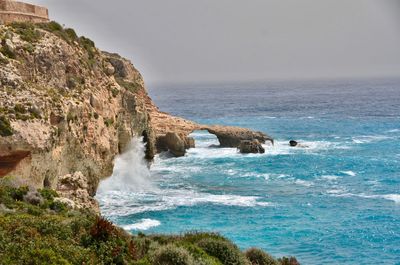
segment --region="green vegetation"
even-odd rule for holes
[[[9,121],[6,117],[2,116],[0,116],[0,136],[5,137],[13,135],[13,130]]]
[[[38,27],[42,29],[52,33],[58,36],[70,44],[71,44],[78,39],[77,35],[73,29],[68,28],[64,29],[63,26],[56,22],[54,21],[50,21],[52,22],[45,23],[41,23],[37,24]]]
[[[15,30],[13,31],[19,35],[20,35],[21,39],[32,44],[38,42],[42,36],[40,32],[36,30],[35,26],[31,23],[23,22],[14,22],[9,25]]]
[[[65,28],[61,25],[54,21],[47,23],[41,23],[37,24],[39,28],[43,29],[54,34],[58,36],[67,42],[67,43],[72,44],[76,43],[82,47],[87,53],[88,57],[86,63],[92,68],[96,63],[95,56],[97,53],[94,42],[88,38],[83,36],[79,37],[73,29],[69,28]]]
[[[204,250],[208,254],[217,258],[224,264],[240,265],[241,264],[251,264],[246,258],[242,252],[232,243],[228,241],[214,238],[206,238],[198,242],[198,246]]]
[[[113,97],[116,98],[118,96],[119,92],[120,91],[116,88],[112,88],[111,91]]]
[[[246,256],[249,261],[254,265],[279,265],[279,263],[273,257],[261,250],[256,248],[249,248],[245,253]]]
[[[104,120],[104,124],[107,126],[105,127],[109,127],[113,125],[114,124],[114,120],[112,118],[108,118]]]
[[[111,222],[88,211],[82,210],[68,210],[65,205],[56,200],[58,196],[55,191],[48,189],[34,191],[24,187],[16,188],[0,185],[0,263],[5,264],[124,264],[147,265],[246,265],[281,264],[261,250],[251,249],[244,253],[231,242],[218,234],[193,232],[178,236],[158,235],[145,235],[141,233],[134,236],[115,226]],[[295,265],[294,259],[283,258],[284,264]]]
[[[0,114],[4,115],[3,116],[3,120],[0,123],[0,128],[4,128],[2,126],[8,125],[7,124],[7,120],[6,116],[12,119],[27,121],[27,120],[40,119],[41,119],[41,115],[39,109],[35,107],[32,107],[31,103],[27,102],[22,102],[24,103],[16,103],[12,108],[11,106],[5,107],[0,107]],[[24,106],[26,105],[27,107]]]
[[[14,59],[16,58],[16,55],[14,51],[10,49],[8,45],[5,45],[3,42],[1,49],[0,47],[0,51],[3,55],[7,57],[7,58]],[[7,62],[8,64],[8,61],[5,61],[3,58],[3,62],[5,63]]]
[[[116,78],[117,83],[122,87],[123,87],[133,93],[135,93],[140,89],[140,85],[136,83],[130,82],[125,81],[123,78]]]

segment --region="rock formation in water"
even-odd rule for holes
[[[100,180],[112,175],[114,157],[124,151],[133,136],[141,136],[146,143],[146,159],[152,159],[157,152],[169,150],[176,156],[185,155],[185,150],[195,146],[194,139],[188,135],[195,130],[207,130],[217,136],[222,147],[238,147],[241,141],[257,139],[261,143],[273,139],[262,133],[236,127],[212,126],[202,125],[159,111],[146,92],[142,76],[129,61],[116,54],[106,53],[97,49],[92,41],[83,37],[78,37],[72,29],[65,29],[55,22],[41,24],[17,23],[9,25],[0,25],[0,155],[0,178],[6,177],[14,182],[38,188],[47,187],[57,189],[66,200],[78,207],[98,208],[93,198]]]
[[[240,143],[239,147],[240,153],[265,153],[265,149],[262,146],[260,142],[256,139],[252,140],[242,140]]]

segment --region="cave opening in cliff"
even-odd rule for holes
[[[5,176],[16,168],[21,161],[30,155],[30,151],[15,151],[8,155],[2,156],[0,156],[0,177],[4,177]]]

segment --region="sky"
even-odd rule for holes
[[[81,35],[91,38],[101,50],[115,52],[131,60],[143,75],[147,83],[236,81],[283,79],[347,78],[400,76],[400,0],[219,0],[115,0],[111,1],[99,0],[24,0],[28,2],[46,6],[49,10],[51,19],[73,28]]]

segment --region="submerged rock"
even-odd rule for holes
[[[239,147],[240,153],[265,153],[265,149],[264,149],[259,141],[255,139],[256,140],[242,140],[240,143]]]

